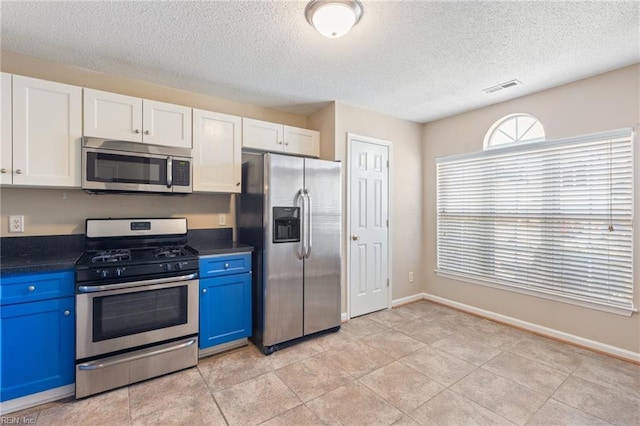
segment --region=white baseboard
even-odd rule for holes
[[[417,294],[398,299],[394,300],[392,300],[392,307],[395,307],[425,299],[425,295],[424,293],[421,293]]]
[[[30,395],[2,402],[0,405],[0,414],[3,415],[39,405],[75,395],[75,383]]]
[[[608,354],[638,363],[640,362],[640,353],[634,352],[624,349],[588,339],[578,336],[528,322],[468,305],[430,294],[422,293],[421,295],[423,299],[431,301],[447,306],[451,307],[486,318],[517,327],[549,337]]]

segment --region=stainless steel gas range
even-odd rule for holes
[[[187,223],[185,218],[162,219],[90,219],[86,221],[85,252],[76,264],[76,399],[196,365],[198,356],[198,253],[186,244]]]

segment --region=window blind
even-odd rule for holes
[[[529,143],[470,154],[439,158],[437,163],[437,267],[439,272],[454,274],[502,285],[629,310],[633,310],[632,227],[633,199],[633,149],[631,128],[608,133],[561,140]]]

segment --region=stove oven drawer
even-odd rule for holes
[[[0,295],[0,305],[5,305],[58,298],[72,296],[75,294],[74,283],[74,275],[73,271],[63,271],[51,273],[38,273],[4,277],[2,279],[2,285]]]
[[[200,258],[200,278],[207,278],[232,274],[251,272],[251,253],[240,253],[242,254],[205,256]]]

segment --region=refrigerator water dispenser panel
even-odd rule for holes
[[[273,207],[273,243],[298,242],[300,241],[300,207]]]

